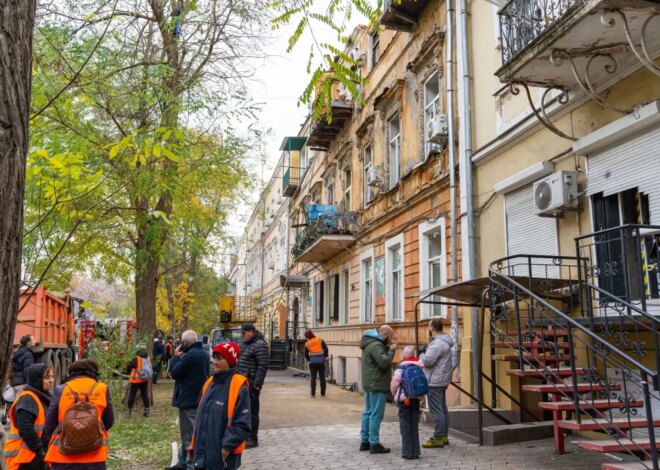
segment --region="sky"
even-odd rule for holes
[[[263,165],[256,163],[260,168],[254,168],[264,183],[269,180],[281,154],[279,147],[284,137],[296,135],[308,114],[308,106],[298,106],[297,101],[311,79],[306,70],[310,50],[314,41],[338,44],[336,36],[329,28],[324,28],[318,23],[313,23],[314,39],[307,30],[291,53],[287,53],[288,40],[295,29],[297,21],[293,20],[293,24],[271,32],[271,38],[265,50],[268,57],[255,63],[256,71],[255,79],[248,86],[254,101],[261,103],[261,111],[258,115],[260,127],[272,131],[265,139],[266,158]],[[249,204],[236,209],[236,215],[227,229],[228,235],[240,237],[258,197],[255,191]],[[356,15],[351,21],[347,34],[355,25],[368,21]]]

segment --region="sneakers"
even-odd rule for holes
[[[259,445],[257,440],[253,438],[248,438],[248,439],[245,444],[245,448],[247,449],[254,448],[258,447]]]
[[[412,456],[402,456],[403,459],[410,460],[415,460],[420,459],[420,457],[419,455],[416,455]]]
[[[375,445],[371,445],[371,446],[369,450],[370,454],[382,454],[389,453],[390,449],[385,447],[381,444],[380,443]]]
[[[449,445],[449,441],[448,436],[445,436],[441,438],[443,442],[444,447]]]
[[[124,418],[131,418],[132,414],[132,409],[128,409],[124,411]]]
[[[423,443],[422,446],[424,448],[443,448],[444,446],[444,438],[435,438],[431,437],[428,441]]]
[[[368,451],[370,450],[370,446],[369,442],[361,442],[360,446],[359,451]]]

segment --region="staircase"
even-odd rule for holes
[[[614,294],[601,287],[607,284],[592,254],[598,252],[598,243],[621,243],[629,260],[634,253],[629,246],[644,247],[638,226],[624,226],[615,237],[592,234],[576,241],[577,257],[514,256],[495,261],[490,268],[490,339],[491,377],[497,377],[497,371],[504,369],[507,375],[519,379],[519,397],[532,395],[538,399],[538,410],[533,412],[553,421],[555,450],[564,454],[566,433],[576,434],[579,448],[596,452],[625,454],[626,464],[603,464],[603,469],[658,469],[658,451],[660,444],[656,438],[656,428],[660,428],[660,399],[658,373],[660,362],[660,319],[649,312],[648,284],[630,277],[624,280],[626,288]],[[493,387],[492,406],[497,406],[498,395]],[[631,290],[638,287],[646,291],[637,295]],[[644,264],[632,261],[635,270]],[[521,409],[521,420],[528,418]]]

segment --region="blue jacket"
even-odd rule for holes
[[[202,387],[208,377],[210,368],[210,359],[203,349],[202,342],[198,341],[192,345],[188,351],[182,356],[173,356],[170,369],[171,375],[175,381],[174,394],[173,392],[172,406],[183,409],[197,407]]]
[[[165,346],[162,341],[157,341],[159,342],[154,342],[153,349],[153,358],[155,359],[161,356],[165,356]]]
[[[195,443],[194,448],[193,462],[196,467],[208,470],[215,470],[236,469],[240,467],[241,455],[232,453],[227,458],[224,465],[222,458],[222,448],[233,450],[248,438],[251,428],[250,400],[248,386],[241,387],[235,409],[231,427],[227,427],[227,403],[231,379],[237,372],[235,368],[230,370],[214,373],[213,381],[198,408],[194,436]]]
[[[12,358],[12,378],[11,385],[16,386],[26,384],[27,380],[26,372],[29,366],[34,363],[34,352],[27,346],[22,346],[17,349]]]

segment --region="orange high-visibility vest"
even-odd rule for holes
[[[165,347],[167,355],[172,356],[174,351],[172,343],[168,341],[167,343],[166,341]]]
[[[103,426],[102,419],[103,413],[107,406],[106,395],[107,397],[107,385],[102,382],[98,382],[92,378],[80,377],[67,382],[67,386],[63,389],[58,408],[58,423],[62,423],[66,412],[75,402],[75,397],[74,392],[80,395],[89,394],[93,387],[96,385],[88,400],[96,406],[99,420],[102,428],[103,438],[103,443],[102,447],[94,451],[82,454],[69,455],[65,455],[59,452],[60,436],[58,430],[53,434],[45,460],[47,464],[60,463],[91,463],[106,462],[108,458],[108,434]]]
[[[38,408],[38,414],[34,424],[35,430],[40,439],[43,433],[46,417],[44,408],[38,396],[32,391],[24,390],[17,398],[11,407],[9,413],[11,424],[9,433],[6,438],[7,439],[4,446],[3,453],[8,470],[17,470],[21,464],[26,464],[32,462],[36,455],[33,451],[29,449],[23,440],[20,436],[19,429],[15,426],[16,418],[14,415],[14,409],[21,398],[26,395],[31,396],[37,404]]]
[[[227,415],[228,417],[227,426],[231,428],[236,405],[241,387],[244,386],[249,386],[249,384],[246,377],[237,373],[231,378],[227,403]],[[203,401],[205,395],[213,380],[213,376],[208,378],[203,387],[199,402],[200,406]],[[241,454],[245,448],[245,442],[240,443],[233,451],[234,454]],[[189,452],[192,452],[194,448],[194,436],[195,432],[193,430],[193,437],[189,448]]]
[[[148,381],[139,377],[139,372],[142,368],[142,364],[143,358],[139,356],[137,356],[137,363],[136,367],[131,370],[129,381],[131,383],[145,383]]]
[[[317,337],[313,337],[313,338],[308,340],[305,345],[309,352],[310,356],[324,355],[324,351],[322,346],[322,342],[321,338]]]

